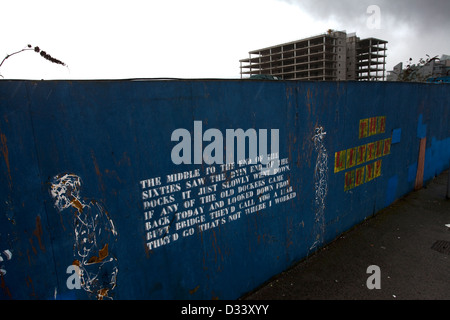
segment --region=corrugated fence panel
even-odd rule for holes
[[[147,81],[4,81],[0,81],[0,158],[1,190],[0,243],[0,299],[236,299],[308,255],[413,189],[418,175],[419,147],[421,139],[427,139],[422,179],[425,183],[448,167],[450,159],[450,98],[448,85],[371,82],[302,82],[223,80]],[[252,147],[268,152],[275,167],[269,176],[261,173],[261,159],[251,157]],[[240,138],[245,145],[247,153],[237,164]],[[224,161],[233,149],[233,163]]]

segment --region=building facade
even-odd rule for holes
[[[385,76],[386,41],[374,38],[360,39],[354,34],[347,35],[344,31],[329,31],[327,33],[291,42],[251,51],[248,58],[240,60],[240,74],[242,79],[262,75],[272,76],[285,80],[320,80],[324,81],[349,80],[383,80]]]
[[[446,77],[450,75],[450,55],[443,54],[440,58],[435,57],[426,61],[422,63],[414,64],[407,65],[406,68],[403,68],[403,63],[401,62],[394,66],[392,70],[388,71],[387,77],[387,81],[403,81],[424,82],[431,78]]]

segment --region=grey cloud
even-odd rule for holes
[[[408,24],[410,28],[417,30],[422,28],[425,30],[430,30],[441,29],[450,26],[450,21],[449,17],[450,9],[450,1],[446,0],[339,0],[279,0],[297,5],[319,19],[325,19],[332,18],[339,22],[350,24],[360,23],[366,19],[369,15],[366,11],[369,5],[375,5],[379,6],[381,13],[386,19],[394,27],[399,24]]]
[[[445,0],[277,0],[296,5],[317,20],[334,22],[338,25],[330,25],[331,29],[345,30],[349,32],[356,32],[359,37],[378,37],[389,41],[388,48],[388,55],[389,67],[398,62],[404,62],[410,57],[417,61],[421,57],[425,58],[425,54],[433,55],[449,54],[450,35],[448,31],[450,27],[450,0]],[[372,15],[366,11],[370,5],[376,5],[380,8],[381,20],[381,29],[376,30],[367,28],[367,19]]]

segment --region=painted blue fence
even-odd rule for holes
[[[0,291],[0,299],[235,299],[250,291],[413,189],[421,181],[426,182],[450,166],[450,87],[446,84],[419,84],[376,82],[294,82],[247,80],[111,81],[4,81],[0,82]],[[211,159],[227,153],[227,130],[236,133],[239,128],[247,135],[246,146],[250,149],[251,136],[257,139],[259,149],[266,142],[267,150],[272,152],[275,141],[270,134],[278,131],[279,150],[270,154],[274,170],[269,176],[261,170],[261,159],[248,157],[240,163],[211,163]],[[185,136],[172,135],[179,128]],[[185,160],[180,165],[173,160]]]

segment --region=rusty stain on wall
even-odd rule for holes
[[[8,148],[6,135],[0,132],[0,150],[3,156],[7,169],[7,174],[8,186],[11,191],[13,186],[12,184],[12,180],[9,155],[9,150]],[[8,195],[8,199],[6,202],[8,209],[6,213],[8,220],[14,224],[15,222],[14,215],[13,202],[11,196],[11,194]]]
[[[200,285],[197,285],[194,289],[190,290],[189,289],[189,294],[191,294],[191,295],[198,291],[198,290],[200,287]]]
[[[33,235],[37,238],[40,250],[41,249],[44,253],[45,251],[45,247],[42,242],[41,237],[43,233],[42,230],[41,220],[39,214],[36,218],[36,228],[33,232]]]
[[[8,287],[5,282],[4,277],[4,275],[0,274],[0,289],[1,287],[5,295],[11,299],[12,299],[12,296],[10,291]]]
[[[6,136],[2,133],[0,133],[0,139],[1,143],[0,148],[4,158],[8,173],[9,179],[9,183],[11,187],[12,182],[10,166],[9,159],[9,152],[7,144],[7,140]]]
[[[98,165],[96,158],[94,154],[94,152],[92,149],[91,154],[91,155],[95,169],[96,174],[99,180],[99,184],[101,189],[104,194],[105,190],[104,184],[102,180],[102,174]]]
[[[35,291],[33,281],[29,275],[27,275],[26,279],[26,283],[29,288],[31,288],[31,293],[30,295],[34,297],[36,297],[37,296]]]

